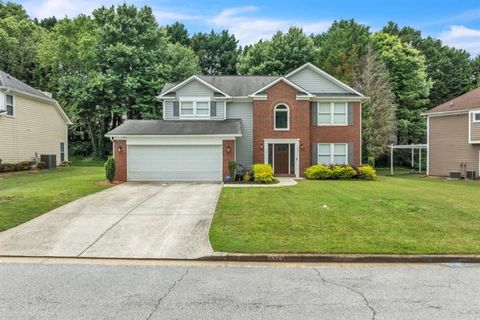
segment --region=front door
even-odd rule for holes
[[[287,144],[274,144],[274,168],[275,174],[289,174],[289,145]]]

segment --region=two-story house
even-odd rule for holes
[[[5,72],[0,71],[0,159],[4,162],[12,163],[29,160],[39,155],[56,155],[57,164],[68,159],[68,126],[71,122],[56,100],[49,94],[35,89]]]
[[[116,180],[123,181],[175,180],[194,181],[220,181],[228,175],[228,162],[233,160],[245,167],[250,167],[255,163],[267,163],[272,165],[275,175],[302,176],[305,169],[312,164],[342,164],[361,165],[361,104],[365,96],[311,64],[308,63],[284,76],[193,76],[180,83],[167,83],[158,97],[163,103],[163,120],[129,120],[107,134],[113,141],[116,164]]]
[[[480,172],[480,87],[469,92],[437,106],[424,113],[427,117],[427,141],[428,145],[427,170],[427,175],[438,176],[449,176],[451,172],[456,172],[465,177],[468,171],[474,172],[477,178]]]

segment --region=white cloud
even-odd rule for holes
[[[164,24],[172,22],[190,20],[195,20],[202,19],[203,17],[199,15],[191,15],[173,11],[157,10],[159,11],[154,11],[154,15],[160,24]]]
[[[226,29],[233,33],[241,45],[251,44],[261,39],[266,39],[271,37],[276,31],[285,31],[292,26],[299,26],[303,28],[306,33],[317,33],[325,31],[331,25],[331,21],[300,22],[300,21],[285,19],[265,18],[248,15],[259,11],[259,8],[254,6],[245,6],[247,7],[229,8],[225,9],[217,15],[210,19],[205,20],[205,23]]]
[[[480,54],[480,30],[468,28],[462,25],[452,25],[444,32],[440,33],[439,38],[446,44],[460,49],[464,49],[474,55]]]
[[[103,5],[110,6],[110,5],[123,3],[123,0],[108,0],[99,2],[94,0],[84,0],[80,1],[76,0],[32,0],[23,2],[22,4],[25,8],[31,17],[44,18],[54,16],[61,18],[65,16],[72,17],[76,16],[82,13],[88,15],[95,9]]]

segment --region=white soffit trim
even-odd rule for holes
[[[309,62],[294,70],[285,76],[285,78],[287,78],[300,71],[307,67],[320,74],[338,85],[350,92],[358,95],[361,97],[365,98],[365,96],[341,81],[322,70],[311,63]]]
[[[257,96],[258,93],[260,93],[276,84],[281,81],[282,81],[293,87],[298,90],[303,92],[309,97],[315,97],[311,93],[301,87],[284,77],[281,77],[254,92],[253,94],[249,95],[249,97],[253,97]],[[260,96],[263,97],[263,95]]]
[[[201,83],[209,88],[222,94],[227,98],[231,98],[231,96],[226,93],[215,87],[209,83],[203,80],[197,76],[193,75],[187,79],[171,88],[158,96],[160,98],[169,93],[178,89],[191,82],[195,80]]]
[[[480,111],[480,107],[475,109],[456,110],[454,111],[445,111],[429,113],[428,111],[423,113],[421,113],[421,115],[431,117],[435,117],[453,115],[458,115],[467,114],[471,112],[473,112]]]

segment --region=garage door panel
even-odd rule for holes
[[[221,176],[222,165],[221,146],[214,145],[200,146],[140,146],[130,145],[128,148],[128,177],[130,181],[221,181]]]

